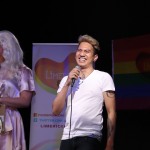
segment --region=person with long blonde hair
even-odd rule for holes
[[[30,105],[33,95],[34,96],[35,92],[35,88],[32,70],[23,63],[23,52],[20,45],[18,40],[17,39],[14,34],[9,31],[5,30],[1,30],[3,31],[0,31],[0,114],[0,150],[26,150],[26,144],[24,127],[22,117],[18,109],[18,108],[22,108],[27,107]]]

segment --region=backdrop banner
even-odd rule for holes
[[[65,124],[64,114],[64,110],[59,116],[53,116],[52,111],[52,102],[55,98],[58,86],[59,83],[63,76],[68,74],[69,71],[76,66],[75,59],[75,52],[77,48],[77,43],[68,43],[70,44],[64,43],[33,43],[32,67],[35,81],[36,90],[36,94],[33,99],[31,103],[31,112],[30,135],[30,142],[29,149],[32,150],[59,150],[59,146],[63,129]]]

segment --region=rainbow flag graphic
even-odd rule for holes
[[[149,109],[150,107],[150,35],[144,35],[142,36],[132,37],[128,38],[113,40],[113,45],[114,65],[114,80],[116,88],[116,94],[117,108],[118,110],[127,109]]]

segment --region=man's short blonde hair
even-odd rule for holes
[[[98,53],[100,50],[100,46],[98,41],[94,38],[93,37],[86,34],[87,35],[80,35],[78,39],[78,43],[80,44],[82,42],[87,42],[93,46],[94,50],[94,54],[98,54]]]

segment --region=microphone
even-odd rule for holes
[[[74,84],[76,79],[74,78],[72,78],[71,88],[72,87],[73,87]],[[76,68],[80,71],[81,70],[80,66],[76,66],[75,68]]]

